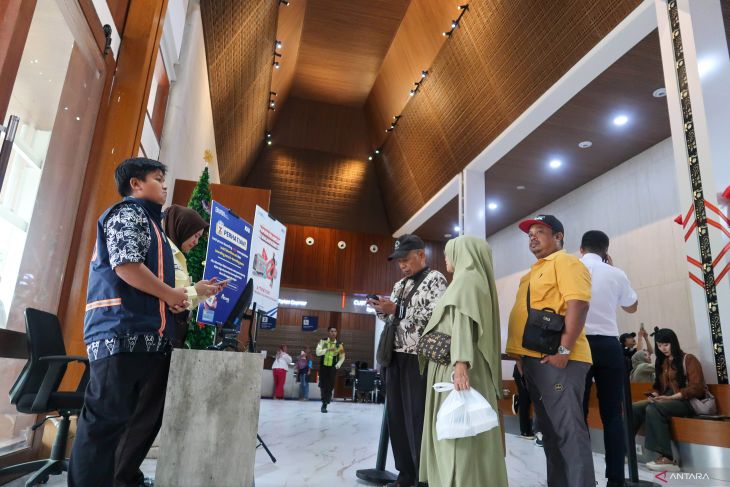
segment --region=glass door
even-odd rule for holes
[[[4,174],[0,196],[0,327],[24,332],[23,312],[28,306],[56,313],[85,172],[106,76],[106,66],[88,25],[75,1],[38,0],[11,95],[3,130],[1,134],[0,174]],[[0,455],[27,447],[31,438],[29,428],[36,416],[19,414],[9,402],[8,393],[24,364],[23,360],[0,358]]]

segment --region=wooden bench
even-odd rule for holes
[[[687,443],[730,448],[730,420],[716,420],[697,418],[672,418],[671,423],[672,438],[679,443]],[[716,398],[718,409],[718,415],[730,416],[730,385],[720,384],[710,384],[709,389]],[[588,423],[590,428],[603,429],[598,407],[595,385],[591,390],[589,405]],[[506,416],[515,416],[511,409],[512,397],[517,391],[515,380],[503,380],[504,388],[511,392],[499,401],[499,407],[502,414]],[[644,393],[651,390],[652,383],[631,383],[632,402],[637,402],[646,399]]]

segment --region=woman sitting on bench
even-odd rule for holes
[[[670,421],[672,417],[689,417],[695,414],[689,402],[693,398],[703,398],[705,393],[705,381],[700,363],[696,357],[682,351],[675,333],[670,329],[661,329],[655,328],[656,358],[655,368],[656,376],[652,391],[647,394],[649,399],[633,404],[633,426],[635,435],[643,423],[645,426],[645,448],[658,453],[659,457],[654,461],[647,463],[649,470],[676,472],[680,471],[678,463],[672,456]]]

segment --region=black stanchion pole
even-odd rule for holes
[[[658,484],[650,481],[640,480],[638,474],[638,462],[636,452],[636,446],[633,428],[633,415],[630,378],[631,364],[627,358],[625,366],[626,373],[624,379],[624,425],[627,444],[627,448],[629,472],[629,479],[625,480],[625,487],[659,487]]]
[[[356,471],[356,477],[370,483],[383,485],[397,480],[397,475],[385,470],[387,455],[389,438],[389,434],[387,422],[387,397],[384,406],[384,410],[381,428],[376,465],[376,469],[365,469]]]

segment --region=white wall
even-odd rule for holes
[[[672,220],[680,213],[671,140],[667,139],[656,145],[535,213],[554,214],[564,225],[566,232],[565,246],[567,251],[579,255],[580,238],[586,230],[601,230],[608,234],[611,242],[609,252],[615,264],[626,272],[639,296],[639,310],[633,316],[618,310],[619,331],[637,331],[642,321],[649,330],[656,326],[671,328],[676,332],[685,351],[696,354],[698,349],[691,307],[682,227]],[[492,247],[500,304],[503,349],[506,342],[508,317],[513,305],[520,277],[526,273],[535,260],[528,248],[526,235],[517,228],[515,223],[487,239]],[[505,379],[512,374],[511,366],[504,369]]]
[[[220,183],[216,151],[212,112],[201,16],[199,2],[190,0],[188,8],[179,61],[175,66],[175,80],[171,86],[166,115],[160,145],[160,160],[170,168],[167,177],[168,185],[168,204],[171,203],[175,179],[198,180],[205,165],[203,157],[206,149],[212,153],[213,159],[209,165],[210,183]]]

